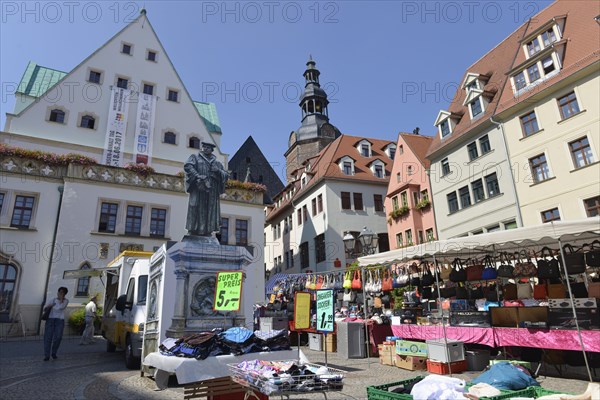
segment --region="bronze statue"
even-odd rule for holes
[[[202,148],[199,154],[190,156],[184,165],[185,177],[185,189],[189,195],[189,199],[186,223],[186,228],[189,235],[204,236],[211,236],[213,232],[218,232],[221,226],[220,205],[220,195],[225,192],[225,183],[230,175],[212,153],[216,146],[210,143],[202,142]]]

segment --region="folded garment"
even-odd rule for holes
[[[474,385],[469,388],[468,393],[473,395],[477,397],[491,397],[500,395],[501,391],[490,385],[486,383],[479,383]]]

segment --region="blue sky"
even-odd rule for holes
[[[301,114],[298,101],[304,82],[302,75],[310,53],[321,72],[321,83],[330,96],[329,114],[331,122],[345,134],[395,140],[399,131],[410,132],[418,126],[423,134],[433,134],[436,129],[432,125],[440,109],[446,109],[466,69],[529,18],[548,5],[549,1],[254,1],[237,2],[233,1],[59,2],[38,2],[2,1],[1,48],[0,74],[2,82],[1,127],[4,128],[5,113],[13,110],[14,100],[9,87],[19,81],[29,60],[44,66],[69,71],[122,28],[145,6],[149,19],[194,100],[216,102],[223,131],[222,150],[232,155],[248,136],[252,135],[280,176],[285,176],[284,157],[290,132],[299,127]]]

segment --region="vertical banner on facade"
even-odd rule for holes
[[[296,330],[309,329],[310,327],[310,310],[311,294],[308,292],[296,292],[294,299],[294,326]]]
[[[138,100],[137,120],[136,123],[134,145],[134,162],[137,163],[149,164],[151,156],[151,143],[153,134],[156,102],[156,96],[147,94],[139,93]]]
[[[316,330],[320,332],[334,332],[334,303],[333,290],[329,289],[324,290],[317,290],[316,292],[317,306],[316,304],[317,319],[317,323]]]
[[[130,98],[130,90],[112,86],[111,93],[108,116],[107,129],[105,140],[104,151],[102,161],[105,165],[121,167],[123,162],[122,151],[126,131],[128,110]]]

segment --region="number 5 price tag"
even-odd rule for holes
[[[217,275],[217,279],[215,295],[213,311],[240,311],[242,290],[243,271],[236,271],[234,272],[228,271],[226,272],[219,272]]]

